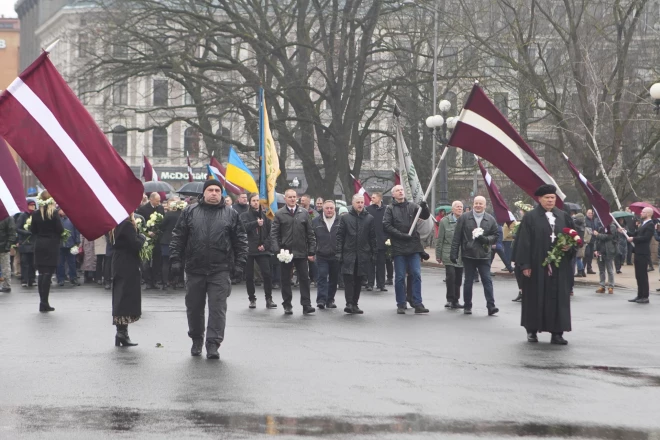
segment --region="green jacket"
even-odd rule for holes
[[[0,222],[0,253],[5,253],[10,251],[12,245],[16,244],[17,237],[15,223],[13,217],[9,216]]]
[[[460,248],[459,251],[459,256],[456,264],[451,263],[450,258],[450,253],[455,230],[457,222],[454,218],[453,214],[450,213],[440,220],[438,236],[436,242],[436,259],[440,259],[445,266],[463,267],[462,262]]]

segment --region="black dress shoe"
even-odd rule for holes
[[[464,307],[464,305],[459,303],[460,302],[455,302],[451,304],[451,309],[463,309]]]
[[[218,353],[219,345],[216,343],[207,341],[206,343],[207,359],[219,359],[219,351]]]
[[[444,307],[446,308],[450,308],[452,307],[452,303],[451,302],[447,302]]]
[[[50,303],[40,303],[39,307],[39,311],[42,312],[48,312],[55,311],[55,308],[52,307],[48,304]]]
[[[588,271],[587,269],[587,274],[592,275],[590,274],[595,274],[597,273],[592,270],[590,268]]]
[[[641,304],[649,304],[649,302],[650,302],[648,298],[641,298],[637,299],[636,303]]]
[[[304,306],[303,309],[303,314],[306,314],[304,315],[315,313],[316,309],[314,307],[310,306]]]
[[[551,340],[551,344],[562,345],[567,345],[568,343],[568,341],[564,339],[561,335],[552,335]]]
[[[364,313],[357,305],[353,305],[353,313],[356,314],[362,314]]]
[[[633,298],[635,299],[628,300],[628,302],[635,303],[641,298],[638,297]]]
[[[292,306],[285,306],[284,309],[284,314],[287,315],[292,315],[293,313]]]
[[[530,332],[528,333],[527,334],[527,341],[530,342],[538,342],[537,332]]]
[[[203,343],[203,339],[199,338],[195,338],[194,337],[193,342],[191,349],[191,356],[200,356],[202,352]]]
[[[381,287],[377,289],[382,292],[386,292],[388,291],[385,287]]]
[[[420,304],[416,306],[415,305],[414,310],[415,314],[422,314],[429,313],[429,309],[425,308],[423,304]]]
[[[334,309],[337,308],[337,307],[334,301],[333,301],[331,302],[330,302],[326,304],[326,308],[330,309]]]
[[[491,316],[492,316],[498,313],[499,311],[500,310],[496,307],[491,307],[493,308],[488,308],[488,315]]]
[[[472,314],[472,310],[468,308],[464,308],[464,314],[466,315],[470,315]]]
[[[519,292],[516,298],[511,301],[514,302],[521,302],[522,300],[522,294],[523,293]]]
[[[321,309],[321,310],[325,309],[325,303],[317,303],[317,308]]]

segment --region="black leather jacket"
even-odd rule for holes
[[[271,227],[271,237],[272,245],[271,250],[274,254],[278,254],[281,249],[287,249],[293,254],[294,258],[306,258],[309,256],[314,256],[316,251],[316,240],[309,212],[297,205],[293,216],[286,206],[277,211]]]
[[[246,231],[248,240],[248,255],[254,256],[263,255],[270,255],[271,243],[270,232],[271,234],[271,220],[267,218],[263,211],[259,212],[250,208],[248,211],[240,215],[240,218]],[[257,221],[260,217],[264,221],[263,226],[259,226]],[[259,251],[258,247],[264,245],[264,251]]]
[[[497,243],[499,235],[499,229],[495,219],[493,216],[485,212],[482,220],[480,226],[483,230],[483,235],[485,242],[481,242],[472,238],[473,231],[477,226],[473,210],[460,216],[457,222],[454,234],[450,255],[450,260],[457,260],[460,248],[462,258],[481,259],[490,259],[492,250],[491,246]]]
[[[208,275],[223,271],[243,270],[246,264],[248,245],[246,233],[236,211],[226,206],[223,199],[218,205],[211,205],[204,202],[201,195],[198,204],[189,206],[184,209],[173,231],[170,246],[170,262],[175,263],[181,263],[185,260],[185,268],[188,273]]]
[[[421,209],[417,204],[405,200],[400,203],[393,201],[392,205],[387,206],[383,220],[383,224],[384,232],[390,237],[392,252],[392,256],[412,255],[410,254],[425,252],[421,242],[419,234],[415,228],[411,237],[407,236],[416,214],[417,209]],[[427,208],[422,209],[419,219],[425,220],[429,218],[430,214]]]

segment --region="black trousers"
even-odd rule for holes
[[[637,283],[638,287],[638,291],[637,298],[649,298],[649,285],[648,274],[647,270],[651,256],[635,254],[634,260],[634,264],[635,276]]]
[[[447,288],[446,296],[447,302],[454,303],[459,302],[460,296],[460,289],[462,284],[463,272],[463,268],[449,265],[446,268],[446,290]]]
[[[103,269],[103,274],[104,282],[105,284],[109,284],[111,283],[112,275],[112,256],[107,254],[104,258]]]
[[[34,260],[34,253],[21,253],[20,266],[21,264],[21,280],[22,284],[35,284],[36,280]]]
[[[96,255],[96,268],[95,275],[94,277],[96,282],[102,281],[103,277],[103,271],[104,267],[105,255]]]
[[[370,269],[369,273],[368,286],[374,287],[374,280],[376,288],[383,288],[385,283],[385,272],[386,268],[385,257],[385,249],[381,250],[378,250],[376,262],[375,267]]]
[[[632,243],[627,243],[627,247],[626,262],[627,265],[631,265],[632,263],[632,254],[633,248]]]
[[[393,262],[392,258],[386,258],[385,262],[385,266],[387,274],[387,280],[392,281],[394,272],[393,267]]]
[[[625,255],[623,255],[619,253],[616,254],[614,262],[615,262],[615,269],[617,272],[620,271],[623,264],[624,258],[625,260]]]
[[[585,253],[585,255],[583,259],[584,263],[585,271],[590,272],[588,271],[593,271],[592,269],[592,265],[593,255],[594,251],[592,243],[589,243],[586,248]]]
[[[251,256],[251,255],[247,257],[247,261],[245,274],[247,291],[250,302],[256,300],[255,291],[255,284],[254,280],[255,270],[255,261],[260,269],[263,281],[266,299],[272,299],[272,281],[270,265],[270,255],[259,255]]]
[[[300,302],[302,306],[311,306],[310,293],[310,282],[308,264],[307,258],[295,258],[289,263],[281,263],[281,288],[284,307],[290,307],[293,296],[292,294],[291,275],[293,267],[295,267],[298,277],[301,298]]]
[[[347,305],[353,305],[357,306],[359,301],[361,291],[362,283],[362,277],[359,273],[357,258],[354,267],[353,274],[343,274],[345,289],[345,299]]]
[[[143,263],[143,274],[145,281],[148,285],[154,285],[157,281],[161,279],[162,269],[162,253],[158,242],[154,247],[151,261]]]
[[[185,300],[189,329],[188,333],[189,337],[195,339],[204,337],[204,323],[206,302],[208,297],[209,316],[206,331],[206,341],[221,344],[224,338],[226,323],[227,299],[231,293],[231,284],[228,270],[208,275],[188,274],[188,282]]]

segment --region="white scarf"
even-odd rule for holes
[[[556,238],[555,231],[555,223],[556,219],[553,213],[551,211],[549,212],[545,212],[546,217],[551,227],[552,232],[550,236],[551,240],[551,243],[555,243],[554,242]]]
[[[324,214],[324,220],[327,228],[329,232],[331,232],[332,224],[333,226],[336,216],[336,215],[330,218],[327,218]]]

